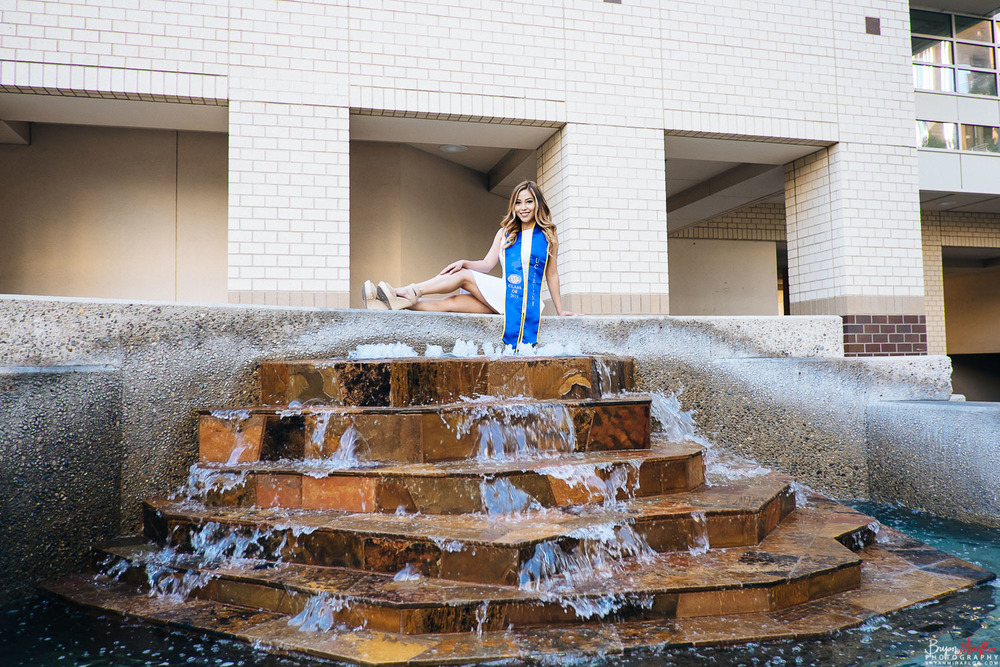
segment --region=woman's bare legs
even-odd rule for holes
[[[470,294],[461,294],[439,299],[420,299],[410,310],[438,312],[475,313],[491,314],[496,313],[489,306]]]
[[[420,300],[410,309],[414,310],[444,312],[491,313],[495,312],[487,303],[479,289],[470,269],[462,269],[452,274],[440,274],[416,285],[422,294],[445,294],[459,289],[463,289],[470,293],[457,295],[442,299],[432,300]],[[398,291],[396,295],[405,296]]]

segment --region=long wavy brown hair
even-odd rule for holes
[[[556,236],[555,224],[552,222],[550,210],[537,184],[533,181],[525,180],[516,186],[511,194],[507,212],[501,222],[505,237],[503,248],[508,248],[515,242],[517,235],[521,230],[521,224],[515,212],[515,203],[519,194],[526,189],[534,199],[536,204],[535,215],[535,224],[544,234],[549,244],[548,253],[554,256],[558,244]]]

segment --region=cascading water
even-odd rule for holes
[[[483,504],[487,514],[497,516],[511,516],[522,515],[530,511],[542,509],[542,505],[532,496],[523,490],[514,486],[508,478],[491,479],[487,478],[480,483],[480,491],[482,496]]]
[[[287,622],[289,626],[295,627],[304,632],[329,632],[337,622],[337,614],[348,608],[347,600],[322,593],[311,596],[300,613],[290,618]]]
[[[576,435],[571,411],[563,404],[540,405],[521,399],[511,399],[503,404],[486,397],[465,400],[457,417],[443,413],[440,418],[460,439],[474,430],[478,436],[478,459],[482,461],[493,460],[518,460],[546,456],[554,456],[576,450]]]

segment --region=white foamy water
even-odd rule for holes
[[[410,581],[415,581],[421,579],[422,575],[413,563],[408,563],[407,565],[394,575],[393,580],[397,582]]]
[[[582,596],[578,592],[585,584],[610,577],[624,570],[628,562],[651,562],[656,556],[655,552],[633,528],[629,520],[594,525],[572,531],[568,535],[574,542],[565,546],[554,540],[542,542],[536,545],[533,557],[524,563],[519,572],[519,589],[539,592],[544,600],[556,601],[582,618],[604,617],[625,605],[637,603],[638,597],[616,593],[599,596]]]
[[[301,612],[287,621],[288,625],[297,628],[302,632],[329,632],[337,622],[336,615],[348,607],[348,603],[345,599],[323,593],[311,597]]]
[[[591,464],[570,464],[554,466],[545,466],[537,469],[538,473],[561,480],[572,488],[583,488],[589,496],[588,502],[602,502],[609,506],[635,497],[638,487],[638,472],[641,465],[641,460],[616,461]]]
[[[694,525],[694,530],[692,534],[692,542],[689,546],[689,553],[693,556],[697,556],[708,552],[709,548],[709,543],[706,513],[698,511],[691,514]]]
[[[245,485],[250,470],[244,470],[235,472],[229,471],[221,471],[209,468],[205,468],[196,463],[191,466],[188,477],[184,485],[172,497],[176,499],[201,500],[213,494],[220,494]]]
[[[488,515],[511,516],[521,515],[530,511],[542,509],[542,505],[531,495],[513,485],[508,478],[503,477],[496,479],[485,479],[479,484],[484,507]]]
[[[758,464],[754,461],[731,454],[720,454],[714,450],[712,443],[700,433],[694,416],[696,411],[684,411],[678,398],[680,391],[670,395],[651,393],[651,416],[659,426],[659,431],[672,441],[688,441],[697,443],[705,448],[704,455],[706,481],[710,484],[718,484],[761,476],[773,471]]]
[[[181,574],[170,568],[153,563],[147,563],[145,566],[148,584],[150,588],[149,597],[163,597],[176,600],[185,600],[195,591],[202,588],[219,575],[205,571],[198,573],[189,571]]]
[[[438,537],[432,536],[430,538],[441,551],[448,552],[460,552],[465,546],[463,542],[456,540],[449,540]]]
[[[565,405],[543,405],[514,399],[504,403],[479,403],[472,399],[462,410],[458,419],[450,423],[445,414],[440,415],[443,421],[460,438],[475,430],[479,438],[478,460],[507,460],[531,458],[562,452],[571,452],[576,450],[576,435],[570,410]]]
[[[348,359],[372,359],[395,358],[409,358],[419,356],[415,350],[410,346],[399,342],[392,343],[363,344],[348,353]]]

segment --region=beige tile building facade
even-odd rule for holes
[[[361,280],[381,277],[410,282],[456,258],[484,254],[513,184],[525,177],[539,180],[559,228],[562,288],[567,308],[593,314],[831,314],[843,316],[850,355],[948,352],[945,289],[951,261],[978,261],[986,271],[1000,240],[997,65],[1000,36],[992,0],[958,0],[943,8],[883,0],[684,3],[541,0],[537,2],[214,0],[202,2],[8,0],[0,9],[0,232],[18,240],[0,251],[0,292],[357,308]]]

